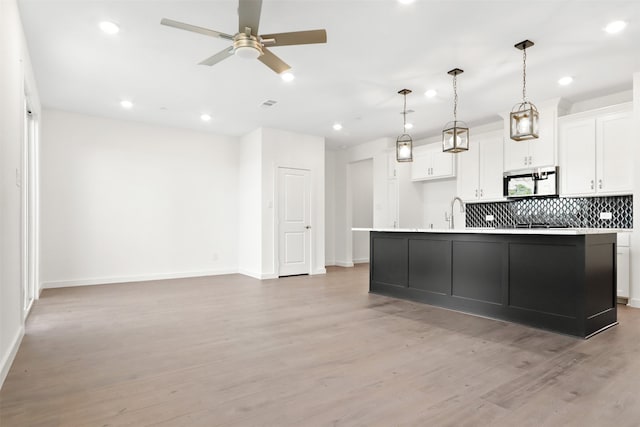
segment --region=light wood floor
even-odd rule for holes
[[[640,426],[640,310],[619,307],[619,325],[587,341],[512,324],[475,317],[406,301],[368,294],[368,265],[351,268],[330,268],[327,276],[301,276],[263,282],[239,275],[46,290],[33,309],[21,348],[0,395],[0,427],[19,426],[351,426],[630,426]]]

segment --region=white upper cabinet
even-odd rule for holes
[[[556,132],[559,100],[552,100],[538,105],[539,115],[539,138],[525,141],[515,141],[510,138],[509,113],[503,115],[505,121],[504,134],[504,170],[508,171],[556,165],[557,151]]]
[[[450,153],[446,153],[442,152],[442,145],[439,143],[433,143],[413,148],[413,161],[411,165],[411,180],[416,181],[438,179],[455,177],[455,156]]]
[[[601,195],[630,194],[633,187],[632,158],[629,154],[632,149],[632,115],[630,103],[619,106],[563,117],[559,126],[560,152],[561,195],[566,196]]]
[[[632,111],[626,111],[602,116],[596,119],[596,161],[597,189],[599,193],[630,193],[633,188],[633,177],[632,144],[634,132]]]
[[[503,137],[502,131],[488,133],[476,135],[471,134],[469,151],[457,153],[458,167],[457,194],[466,202],[502,200],[502,185]]]

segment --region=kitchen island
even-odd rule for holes
[[[359,229],[370,231],[370,292],[400,298],[408,299],[469,313],[518,323],[585,338],[617,324],[616,299],[616,232],[603,229],[473,229],[445,230]]]

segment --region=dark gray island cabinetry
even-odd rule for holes
[[[553,331],[586,338],[617,323],[616,300],[616,233],[584,230],[504,231],[495,230],[469,231],[421,231],[370,231],[370,292],[413,300],[460,311],[524,324]]]

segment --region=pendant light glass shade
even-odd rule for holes
[[[404,133],[398,137],[396,143],[396,158],[398,162],[412,162],[412,137],[408,134]],[[403,129],[406,129],[406,116],[407,112],[406,107],[406,95],[412,92],[411,90],[407,89],[401,89],[398,93],[404,96],[404,108],[402,113],[403,117],[404,124]]]
[[[454,102],[454,120],[446,124],[442,132],[442,146],[443,152],[456,153],[469,150],[469,129],[465,122],[457,120],[457,106],[458,102],[457,87],[457,75],[463,73],[463,70],[456,68],[448,72],[448,74],[453,76]]]
[[[455,153],[469,150],[469,130],[465,123],[460,121],[453,121],[448,123],[443,131],[443,151],[446,152]]]
[[[539,114],[535,105],[528,102],[523,102],[523,103],[516,105],[510,115],[510,131],[511,139],[517,141],[521,141],[538,138],[539,136]]]
[[[526,49],[535,44],[527,39],[515,45],[516,48],[523,51],[523,81],[522,102],[515,105],[510,114],[510,136],[512,140],[521,141],[539,138],[539,114],[535,105],[526,99]]]
[[[412,138],[407,134],[403,134],[397,138],[396,145],[396,157],[398,162],[412,162]]]

